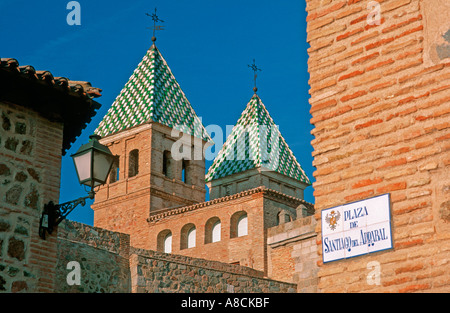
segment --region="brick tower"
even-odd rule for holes
[[[146,220],[150,214],[162,209],[193,204],[205,201],[205,164],[202,153],[204,146],[211,140],[157,47],[153,44],[128,81],[95,131],[102,138],[101,143],[107,145],[117,157],[108,181],[98,192],[92,208],[94,212],[94,226],[131,234],[132,245],[137,247],[148,237],[148,226]]]
[[[303,200],[303,190],[310,185],[310,181],[281,134],[259,96],[254,93],[208,171],[205,179],[210,191],[210,200],[182,207],[170,208],[151,214],[148,220],[149,236],[144,244],[146,249],[246,266],[261,271],[267,276],[273,272],[268,255],[267,232],[269,228],[314,214],[314,206]]]
[[[310,185],[310,181],[280,132],[256,91],[235,125],[218,155],[209,169],[205,179],[210,190],[210,198],[215,199],[257,187],[264,186],[268,188],[300,199],[304,199],[303,190]]]

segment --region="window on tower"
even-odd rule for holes
[[[110,174],[109,179],[109,183],[113,183],[119,180],[119,173],[119,156],[116,156],[116,157],[113,163]]]
[[[172,173],[172,167],[171,152],[167,150],[163,152],[163,166],[162,171],[165,176],[169,178],[173,178]]]
[[[139,171],[139,150],[135,149],[129,153],[129,168],[128,177],[133,177],[137,175]]]
[[[189,161],[183,159],[182,162],[182,181],[187,184],[187,183],[191,183],[190,180],[189,165]]]

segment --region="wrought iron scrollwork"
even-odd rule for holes
[[[53,232],[54,228],[62,222],[73,209],[79,205],[84,206],[87,198],[93,199],[93,194],[88,195],[90,196],[80,198],[72,201],[60,204],[55,204],[51,201],[44,206],[43,213],[40,220],[39,232],[39,236],[43,239],[45,239],[46,232],[50,234]]]

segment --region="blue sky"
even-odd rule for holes
[[[94,118],[64,157],[62,163],[60,204],[85,195],[84,189],[79,185],[70,155],[86,142],[150,46],[153,22],[145,13],[153,13],[156,6],[165,30],[157,32],[157,45],[198,116],[202,117],[204,125],[217,124],[225,129],[226,125],[234,125],[253,94],[253,73],[247,66],[255,60],[262,71],[258,73],[258,93],[281,132],[308,176],[313,182],[312,149],[310,142],[313,138],[310,124],[307,63],[306,22],[305,1],[299,0],[190,0],[154,0],[130,1],[80,0],[81,12],[81,25],[69,26],[65,20],[70,11],[66,9],[68,1],[62,0],[25,1],[17,0],[12,1],[0,0],[0,33],[2,37],[0,56],[16,58],[21,65],[32,65],[38,70],[49,70],[56,76],[63,76],[73,80],[90,81],[92,85],[103,89],[102,96],[96,100],[103,105]],[[69,219],[93,225],[93,213],[88,204],[84,207],[78,207],[69,215]],[[312,186],[305,189],[305,201],[314,202]],[[208,161],[207,168],[213,163]]]

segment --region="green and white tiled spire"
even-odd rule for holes
[[[312,184],[279,131],[273,120],[258,95],[255,93],[233,128],[225,143],[215,159],[206,176],[206,182],[255,168],[260,168],[277,172],[307,184]]]
[[[166,62],[155,45],[152,45],[129,79],[120,93],[95,131],[95,133],[103,137],[108,136],[132,127],[138,126],[151,121],[154,121],[202,139],[206,141],[212,141],[175,78]]]

